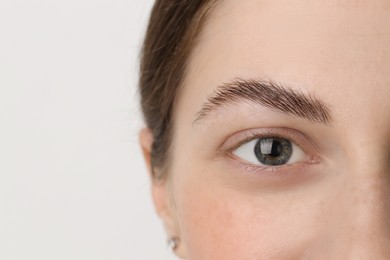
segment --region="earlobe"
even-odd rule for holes
[[[168,184],[169,180],[157,180],[152,182],[152,195],[155,208],[158,215],[162,221],[167,235],[167,245],[178,257],[182,259],[186,259],[186,251],[185,246],[182,241],[181,236],[180,228],[178,223],[174,205],[172,205],[171,190],[169,183]],[[175,242],[174,246],[173,246],[173,241]]]

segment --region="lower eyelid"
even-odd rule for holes
[[[300,183],[304,180],[311,180],[320,178],[325,176],[318,171],[318,167],[312,168],[316,164],[309,162],[310,163],[301,162],[289,165],[277,166],[272,167],[264,166],[258,166],[244,163],[234,160],[233,164],[235,169],[235,173],[241,173],[242,177],[247,177],[243,179],[248,178],[250,184],[256,184],[257,189],[263,185],[267,185],[262,188],[273,188],[278,187],[276,185],[291,185],[298,182]],[[286,186],[282,186],[283,188],[288,187]]]
[[[242,172],[242,174],[247,176],[251,178],[257,178],[252,180],[255,181],[259,177],[261,177],[262,181],[268,182],[281,181],[285,181],[293,179],[299,179],[309,177],[313,177],[313,171],[318,173],[318,167],[312,168],[314,166],[319,165],[322,161],[318,157],[310,155],[306,155],[305,159],[294,163],[283,165],[272,166],[262,165],[258,165],[250,163],[238,158],[232,154],[228,154],[226,163],[230,164],[229,168],[234,169],[234,172]],[[308,171],[310,166],[311,171]]]

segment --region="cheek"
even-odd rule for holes
[[[258,193],[260,194],[246,193],[228,186],[211,178],[194,178],[190,176],[213,176],[212,172],[193,172],[197,168],[192,168],[192,172],[181,172],[183,176],[174,191],[178,217],[181,228],[181,235],[186,247],[188,259],[204,260],[211,259],[275,259],[295,259],[305,256],[305,250],[312,247],[314,242],[320,240],[316,236],[321,233],[319,229],[321,221],[319,208],[313,210],[313,205],[299,197],[287,197],[283,195]]]
[[[216,189],[207,191],[192,186],[187,188],[185,194],[182,194],[182,198],[178,204],[179,216],[181,224],[183,238],[186,244],[189,259],[243,259],[252,242],[250,238],[252,236],[247,229],[248,225],[241,224],[249,221],[250,215],[245,206],[239,204],[235,201],[228,197],[222,198]],[[262,226],[255,227],[262,235]],[[257,239],[262,240],[261,234]]]

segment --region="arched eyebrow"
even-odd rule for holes
[[[306,119],[312,122],[324,124],[330,124],[332,121],[330,110],[326,104],[312,95],[303,93],[281,85],[271,80],[262,80],[244,79],[240,78],[221,85],[215,91],[207,100],[197,114],[194,124],[203,120],[222,107],[242,102],[252,103],[257,105],[261,105],[287,114]]]

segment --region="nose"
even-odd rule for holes
[[[334,197],[330,213],[329,211],[327,230],[326,248],[323,256],[327,259],[352,259],[356,260],[363,259],[390,259],[390,185],[389,181],[390,175],[390,162],[389,157],[390,149],[386,146],[381,146],[373,142],[367,142],[367,144],[356,148],[348,161],[349,163],[344,172],[339,174],[339,179],[337,187],[333,192]]]

